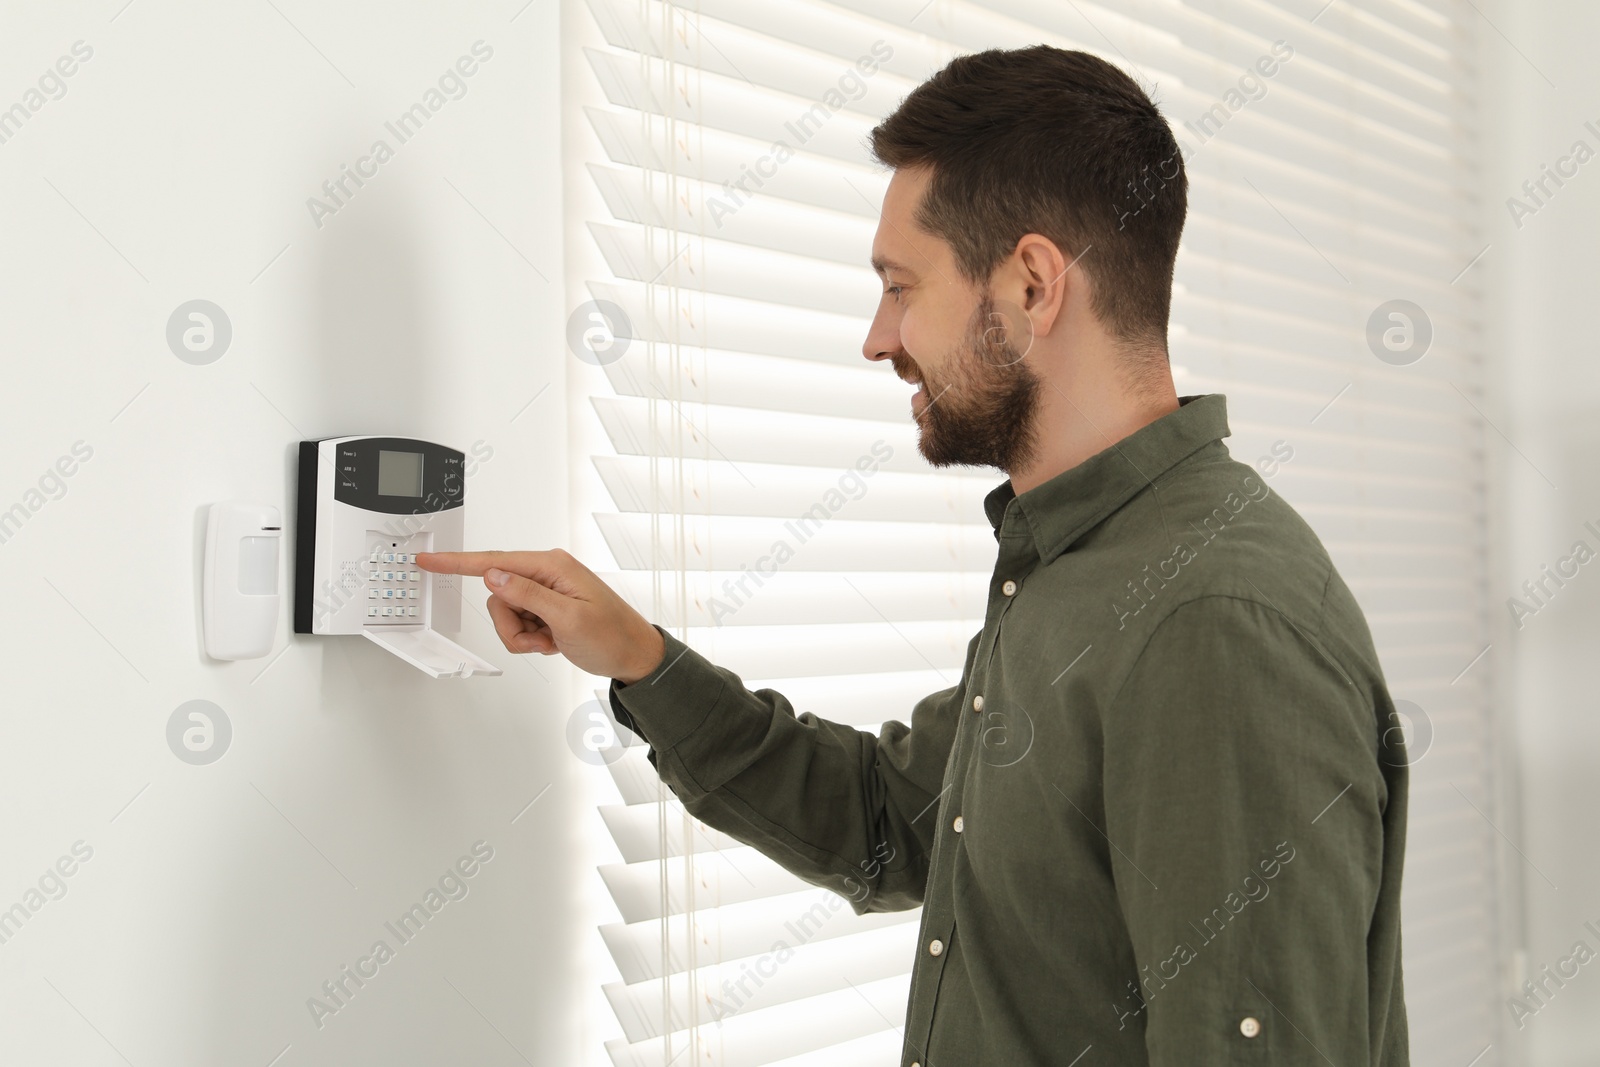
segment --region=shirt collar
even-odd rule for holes
[[[1219,393],[1179,397],[1179,408],[1134,432],[1101,452],[1018,496],[1008,479],[986,495],[983,506],[998,541],[1007,513],[1018,513],[1011,526],[1024,523],[1044,566],[1164,473],[1205,445],[1229,436],[1225,396]]]

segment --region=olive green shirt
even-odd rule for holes
[[[918,700],[907,724],[889,720],[876,735],[795,710],[779,692],[749,689],[665,631],[666,655],[651,676],[610,690],[614,714],[650,745],[649,760],[690,813],[849,900],[857,912],[923,907],[904,1033],[901,1067],[996,1065],[1405,1065],[1409,1059],[1401,974],[1400,897],[1406,802],[1405,750],[1364,616],[1312,530],[1251,466],[1230,459],[1224,396],[1183,397],[1180,408],[1021,496],[1006,481],[984,501],[999,544],[983,628],[968,645],[961,683]]]

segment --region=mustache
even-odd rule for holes
[[[903,353],[896,353],[889,358],[896,374],[903,380],[913,383],[919,383],[923,381],[920,371],[915,362]]]

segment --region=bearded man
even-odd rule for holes
[[[1406,1065],[1409,1056],[1401,976],[1400,895],[1406,804],[1405,760],[1380,665],[1362,612],[1309,525],[1230,453],[1224,396],[1176,396],[1166,348],[1174,266],[1186,212],[1185,164],[1169,127],[1143,90],[1118,68],[1084,53],[1043,46],[960,56],[916,89],[871,134],[874,155],[893,170],[870,258],[885,287],[862,352],[918,386],[910,405],[930,464],[994,467],[1008,476],[984,501],[999,547],[982,630],[969,643],[961,679],[872,734],[794,709],[777,691],[755,691],[646,619],[565,551],[421,555],[424,569],[485,576],[491,614],[507,650],[563,654],[584,671],[610,679],[615,718],[649,744],[649,759],[688,811],[866,911],[923,907],[904,1033],[901,1067],[996,1065]]]

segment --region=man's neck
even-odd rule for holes
[[[1035,453],[1026,464],[1009,474],[1013,490],[1019,495],[1076,466],[1180,407],[1170,377],[1165,378],[1160,388],[1135,396],[1118,376],[1063,384],[1042,380],[1036,417],[1037,435]]]

